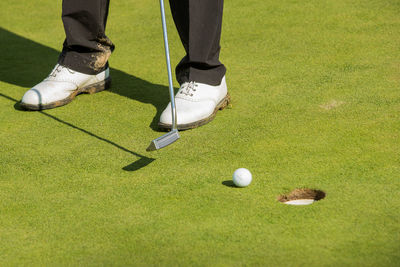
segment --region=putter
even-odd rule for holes
[[[160,0],[160,4],[162,24],[164,40],[165,51],[167,67],[169,87],[169,92],[171,104],[172,122],[171,131],[166,134],[151,141],[150,145],[148,146],[147,151],[152,151],[160,149],[171,144],[180,138],[179,133],[177,127],[177,114],[176,110],[174,92],[172,80],[172,76],[170,60],[168,41],[166,23],[164,5],[164,1]]]

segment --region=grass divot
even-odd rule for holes
[[[296,189],[286,195],[282,195],[278,196],[277,200],[285,204],[292,205],[308,205],[313,203],[314,201],[318,201],[324,198],[325,198],[326,193],[320,190],[304,188],[299,188],[301,189]]]

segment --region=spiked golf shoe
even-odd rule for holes
[[[70,103],[75,97],[75,96],[81,93],[87,93],[92,94],[109,88],[111,83],[111,79],[109,75],[109,70],[108,68],[104,71],[96,75],[87,75],[70,69],[61,65],[57,64],[48,77],[25,93],[21,101],[21,107],[22,107],[28,110],[39,110],[55,108]]]
[[[230,97],[227,91],[227,86],[224,76],[220,85],[214,86],[195,82],[183,83],[175,97],[177,113],[177,126],[178,130],[183,130],[195,128],[205,124],[211,121],[215,118],[217,111],[225,108],[230,103]],[[166,130],[171,129],[172,118],[171,111],[171,103],[169,103],[165,110],[162,113],[160,117],[159,128]]]

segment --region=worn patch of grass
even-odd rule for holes
[[[172,146],[154,153],[144,151],[151,140],[162,134],[155,129],[158,117],[168,101],[168,95],[158,3],[141,0],[118,1],[111,3],[108,34],[117,47],[111,58],[113,85],[111,90],[93,95],[81,95],[68,106],[41,112],[22,112],[15,104],[30,87],[43,79],[55,64],[64,37],[60,1],[3,0],[0,9],[0,94],[0,255],[4,265],[268,265],[272,266],[307,265],[397,266],[400,261],[400,214],[400,53],[400,7],[397,1],[308,1],[288,0],[277,2],[231,0],[225,2],[221,58],[228,68],[227,81],[233,100],[232,108],[219,112],[215,121],[203,127],[181,133],[182,138]],[[285,206],[275,199],[296,188],[317,188],[327,193],[326,198],[306,207]],[[226,185],[234,170],[246,166],[253,174],[253,183],[243,190]],[[184,54],[170,16],[168,16],[172,62],[176,64]]]

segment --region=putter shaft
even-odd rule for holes
[[[160,0],[160,4],[162,24],[164,41],[165,52],[167,68],[168,76],[169,87],[169,91],[171,106],[172,124],[170,132],[160,137],[153,140],[152,141],[149,146],[146,150],[151,151],[157,150],[169,145],[176,141],[180,137],[177,128],[177,115],[175,103],[175,95],[173,87],[171,67],[170,60],[168,40],[166,22],[165,16],[164,1]]]

